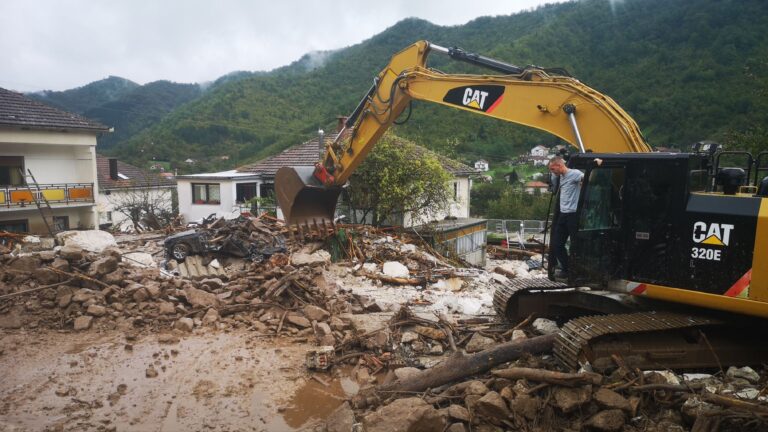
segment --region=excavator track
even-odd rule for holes
[[[712,356],[712,347],[700,337],[680,338],[681,330],[703,330],[725,325],[720,321],[710,318],[672,312],[638,312],[638,313],[589,316],[574,319],[567,322],[557,335],[553,350],[555,357],[564,365],[575,370],[588,361],[595,369],[604,369],[615,365],[612,356],[621,356],[633,367],[709,367],[717,359]],[[705,352],[700,352],[702,343],[705,347]]]
[[[553,319],[563,324],[553,346],[554,356],[566,367],[574,370],[586,364],[599,371],[616,367],[618,358],[631,368],[650,369],[674,368],[678,369],[715,368],[730,364],[760,364],[768,355],[768,346],[762,342],[767,335],[753,326],[683,310],[658,310],[658,304],[634,303],[635,297],[608,292],[573,287],[546,279],[513,279],[497,289],[494,295],[494,307],[498,314],[513,322],[519,322],[530,315]],[[648,311],[652,307],[657,311]]]
[[[513,317],[509,315],[508,307],[510,300],[515,296],[524,292],[544,290],[552,291],[556,290],[569,289],[568,285],[559,282],[555,282],[545,278],[525,278],[521,279],[512,279],[498,287],[494,293],[493,304],[495,310],[498,316],[505,317],[511,320],[526,318],[525,316],[519,317]]]

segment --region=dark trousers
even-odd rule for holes
[[[566,248],[566,243],[569,237],[575,236],[578,224],[577,213],[560,213],[557,218],[553,226],[550,248],[549,260],[553,264],[559,263],[563,272],[568,272],[568,252]]]

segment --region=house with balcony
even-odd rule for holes
[[[80,228],[95,228],[98,222],[96,199],[98,192],[95,148],[98,135],[111,131],[108,127],[78,115],[60,110],[30,99],[19,93],[0,88],[0,230],[46,234],[48,230],[35,201],[48,200],[52,211],[52,217],[49,221],[55,231]],[[34,177],[35,183],[27,176],[31,173]]]

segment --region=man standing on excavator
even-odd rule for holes
[[[560,269],[555,275],[556,278],[568,278],[568,252],[565,247],[568,239],[575,236],[578,226],[578,220],[576,212],[578,204],[581,186],[584,175],[581,171],[574,169],[568,169],[562,156],[555,156],[550,159],[548,167],[550,172],[558,176],[559,184],[559,214],[553,225],[549,256],[550,262],[555,264],[559,263]],[[602,159],[594,159],[597,166],[601,165]]]

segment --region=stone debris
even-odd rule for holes
[[[323,243],[286,242],[284,251],[254,258],[235,256],[225,245],[229,238],[258,245],[287,233],[280,223],[269,219],[243,218],[232,221],[216,220],[202,228],[218,250],[188,257],[181,263],[164,259],[163,238],[108,241],[107,236],[83,234],[101,239],[96,247],[74,240],[83,236],[67,234],[64,246],[41,249],[45,242],[35,243],[35,251],[14,250],[0,255],[0,295],[15,294],[0,302],[0,328],[4,332],[31,332],[44,327],[62,332],[119,330],[126,333],[125,351],[132,352],[137,336],[150,334],[165,349],[184,349],[183,339],[233,329],[246,329],[256,336],[317,345],[306,352],[306,367],[321,385],[345,370],[363,389],[394,380],[411,381],[457,353],[476,353],[510,340],[518,341],[559,331],[556,322],[539,318],[520,329],[494,319],[491,303],[495,286],[511,278],[544,276],[544,271],[524,261],[488,261],[487,270],[462,268],[409,237],[368,227],[346,228]],[[669,370],[639,372],[616,369],[587,386],[498,377],[491,371],[428,390],[424,393],[387,395],[360,405],[345,402],[324,421],[328,431],[367,430],[434,431],[563,430],[634,431],[686,430],[717,417],[732,430],[758,430],[768,424],[765,368],[731,367],[724,373],[679,375]],[[502,367],[520,367],[563,372],[552,356],[526,356]],[[111,406],[118,403],[127,390],[110,388],[104,396]],[[144,376],[152,379],[165,370],[161,362],[147,365]],[[753,404],[750,418],[734,408],[739,403]],[[739,428],[746,418],[756,422],[757,429]],[[56,384],[63,397],[73,397],[66,385]],[[653,390],[642,385],[663,386]]]

